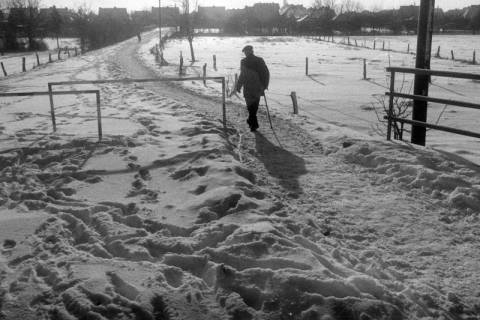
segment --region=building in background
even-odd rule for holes
[[[161,15],[162,27],[178,27],[180,24],[180,12],[179,8],[175,6],[176,7],[161,7]],[[155,22],[155,24],[158,24],[159,11],[159,7],[152,7],[151,14],[152,14],[152,18]]]
[[[115,7],[111,8],[101,8],[100,6],[98,16],[101,18],[107,18],[116,20],[120,20],[129,19],[129,16],[126,8],[119,8]]]
[[[226,20],[226,16],[227,16],[225,7],[215,7],[217,6],[209,7],[205,7],[199,6],[196,17],[196,26],[200,28],[212,28],[223,29]]]

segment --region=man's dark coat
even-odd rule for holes
[[[270,78],[270,74],[268,69],[263,59],[252,54],[241,60],[241,71],[237,85],[237,91],[240,91],[243,86],[244,95],[247,105],[248,105],[257,100],[264,95],[264,91],[268,88]]]

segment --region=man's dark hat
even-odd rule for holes
[[[250,45],[245,46],[242,50],[242,52],[253,52],[253,47]]]

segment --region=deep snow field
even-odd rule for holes
[[[480,319],[480,168],[453,153],[396,142],[386,143],[382,137],[370,135],[375,116],[360,107],[370,104],[372,94],[384,92],[385,79],[382,53],[294,38],[246,39],[196,38],[194,43],[200,61],[187,68],[187,75],[196,74],[215,50],[218,57],[218,71],[210,74],[231,76],[237,73],[242,45],[253,43],[259,55],[265,56],[272,72],[272,86],[269,93],[274,130],[269,129],[263,108],[260,113],[261,130],[255,134],[247,131],[243,103],[235,95],[228,101],[227,129],[221,123],[218,84],[186,83],[186,92],[177,84],[142,84],[80,85],[74,89],[101,89],[104,139],[98,143],[95,98],[87,95],[55,96],[58,131],[52,134],[48,97],[0,98],[0,319],[280,319],[324,320],[413,319]],[[157,35],[149,32],[140,45],[136,39],[0,80],[0,92],[46,90],[48,81],[138,78],[175,75],[178,66],[158,67],[149,51]],[[436,83],[451,91],[478,97],[478,83]],[[168,42],[164,54],[169,63],[177,60],[180,48],[188,58],[188,49],[179,41]],[[476,155],[453,138],[445,141],[429,136],[441,147],[463,150],[466,155]],[[301,98],[300,115],[292,117],[288,94],[295,89]],[[360,55],[369,59],[371,81],[361,81]],[[411,56],[391,54],[391,62],[410,66]],[[304,75],[305,50],[311,54],[311,78]],[[462,128],[478,123],[468,117]]]
[[[293,109],[290,93],[296,91],[301,115],[306,116],[312,122],[325,122],[347,130],[352,129],[361,133],[366,137],[379,134],[377,118],[371,107],[380,108],[377,97],[385,97],[385,92],[389,90],[389,76],[384,69],[389,66],[415,67],[415,56],[411,54],[367,49],[322,42],[310,39],[282,37],[278,38],[255,37],[237,38],[207,37],[197,37],[194,42],[195,54],[198,61],[185,72],[190,76],[201,75],[203,63],[207,63],[207,75],[226,75],[233,86],[234,74],[239,72],[239,66],[242,55],[241,49],[247,44],[253,45],[257,54],[265,59],[270,68],[272,75],[271,85],[267,94],[269,107],[285,115],[292,113]],[[476,139],[431,130],[426,138],[428,146],[459,154],[480,165],[480,142]],[[478,132],[478,119],[480,111],[435,104],[431,104],[429,110],[429,122],[452,127]],[[442,78],[432,78],[431,96],[478,103],[480,88],[480,83],[465,80]],[[169,70],[172,77],[177,73],[180,53],[185,57],[185,63],[189,66],[190,53],[188,43],[182,40],[174,40],[167,43],[164,56],[167,61],[176,65]],[[480,73],[480,65],[473,65],[461,62],[441,59],[432,59],[432,69],[461,72]],[[461,36],[459,41],[449,36],[434,36],[434,43],[464,48],[479,45],[480,36]],[[397,90],[413,94],[413,76],[397,74]],[[154,44],[154,40],[143,49],[143,60],[154,67],[155,61],[148,51]],[[205,88],[200,80],[195,85],[186,84],[198,92],[207,92],[213,96],[212,88]],[[363,80],[363,59],[367,59],[367,73],[368,81]],[[403,38],[413,41],[411,37],[400,37],[390,41],[391,45],[400,43]],[[305,75],[305,57],[309,58],[309,77]],[[217,71],[213,70],[213,55],[217,55]],[[385,138],[385,128],[381,125],[381,132]],[[344,38],[334,38],[338,42]]]

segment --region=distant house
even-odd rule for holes
[[[99,14],[98,14],[100,18],[104,18],[116,20],[128,20],[129,16],[126,8],[120,8],[114,7],[112,8],[99,8]]]
[[[471,20],[475,17],[478,17],[480,13],[480,5],[473,5],[465,9],[465,11],[463,15],[465,19]]]
[[[131,17],[134,22],[137,26],[147,26],[151,24],[155,24],[155,20],[156,21],[153,17],[151,12],[149,11],[136,11],[132,12]]]
[[[197,25],[202,28],[223,28],[226,18],[226,11],[225,7],[215,7],[217,6],[209,7],[205,7],[199,6],[197,13]]]
[[[254,16],[261,21],[267,23],[271,22],[279,18],[280,14],[280,7],[278,3],[255,3],[252,8],[253,10]]]
[[[53,7],[47,8],[41,8],[40,11],[40,16],[47,16],[51,15],[54,11],[55,10],[63,17],[68,17],[70,14],[68,8],[56,8],[54,5]]]
[[[161,7],[161,21],[163,27],[176,27],[180,25],[180,11],[178,7]],[[152,18],[158,23],[159,12],[159,8],[157,7],[152,7],[151,14],[152,14]]]

